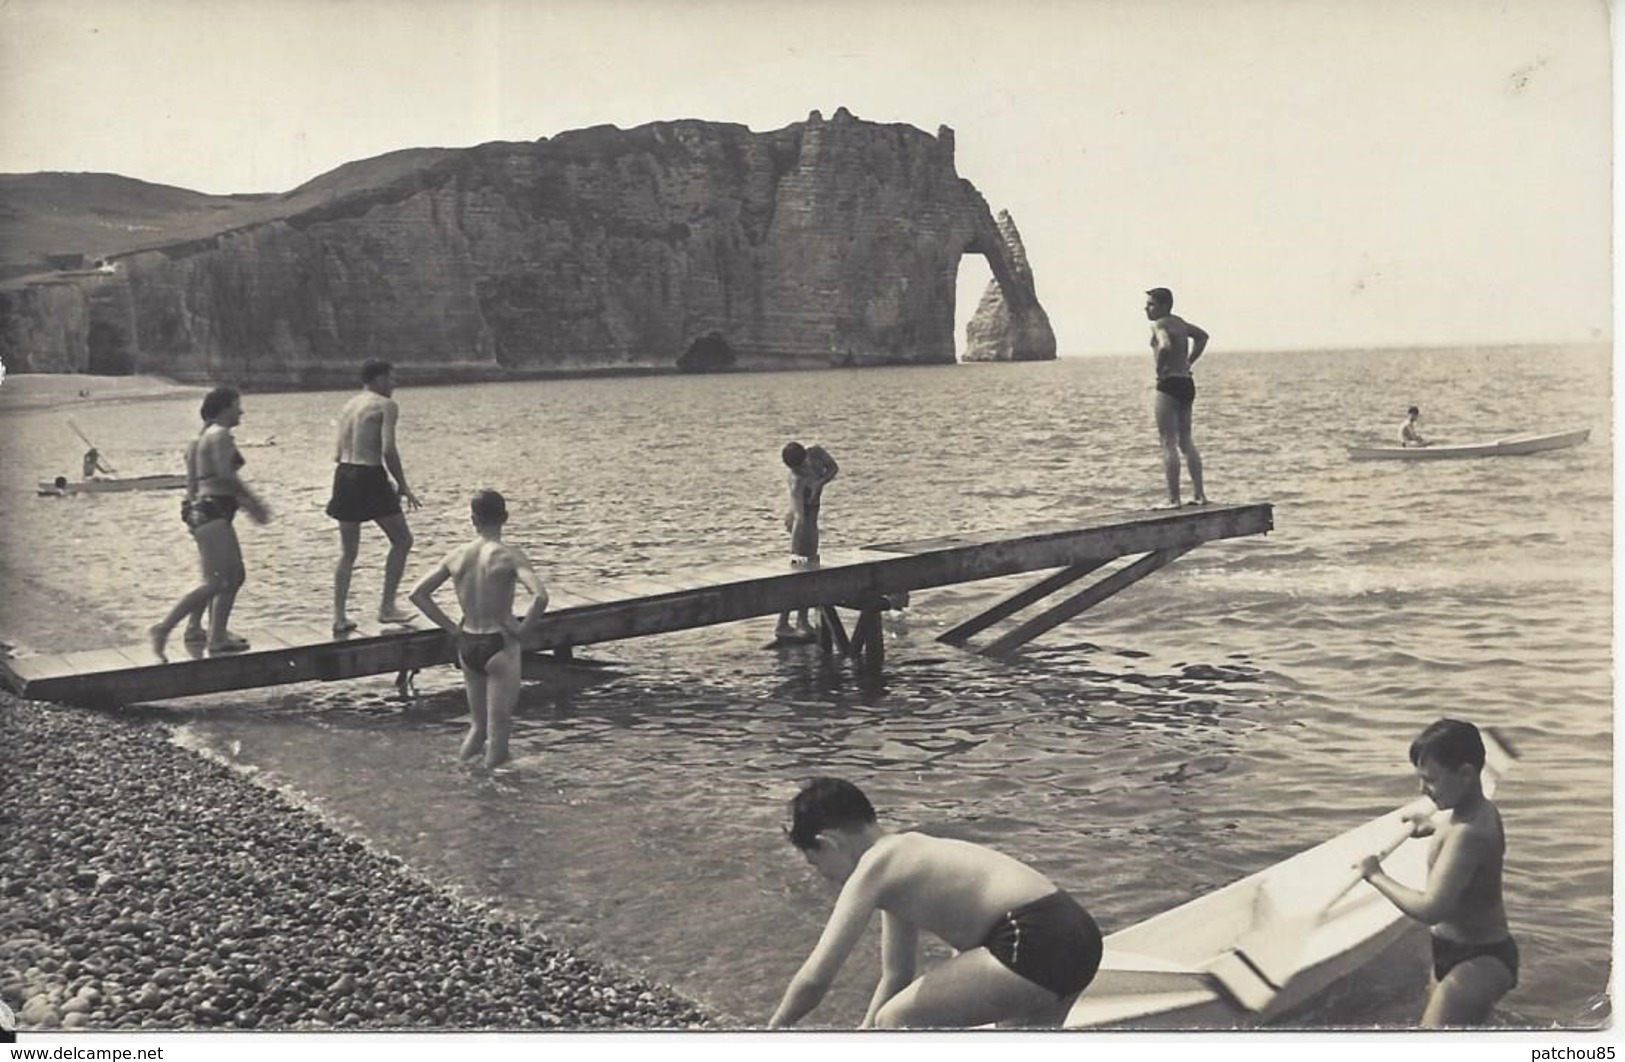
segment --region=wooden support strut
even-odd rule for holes
[[[1149,553],[1090,587],[1066,599],[989,644],[983,651],[987,656],[1008,653],[1058,625],[1116,594],[1170,563],[1196,546],[1190,545],[1162,549]]]
[[[1064,568],[938,636],[937,641],[961,647],[970,637],[1105,565],[1111,558],[1100,558]]]
[[[884,659],[884,637],[881,608],[870,608],[862,611],[853,638],[854,654],[861,670],[874,673],[881,669]]]
[[[819,632],[821,648],[827,653],[833,651],[847,657],[852,654],[852,645],[835,606],[826,605],[819,608],[820,618]]]

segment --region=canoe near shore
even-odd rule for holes
[[[1364,856],[1385,851],[1384,871],[1404,885],[1420,889],[1426,884],[1428,839],[1412,837],[1408,819],[1419,814],[1447,815],[1422,797],[1245,878],[1106,937],[1101,970],[1071,1010],[1064,1025],[1070,1028],[1184,1029],[1257,1027],[1286,1019],[1338,983],[1357,976],[1418,925],[1358,876],[1356,865]],[[1491,797],[1512,766],[1515,754],[1500,734],[1485,729],[1486,764],[1482,776],[1485,795]]]

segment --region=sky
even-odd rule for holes
[[[585,126],[699,118],[771,130],[844,106],[860,119],[955,129],[958,171],[1016,221],[1063,356],[1143,351],[1143,289],[1173,287],[1178,311],[1214,334],[1213,351],[1612,341],[1611,24],[1606,0],[794,0],[0,0],[0,172],[102,171],[212,193],[285,191],[345,162],[403,148],[534,139]],[[990,274],[979,257],[960,264],[959,332]]]

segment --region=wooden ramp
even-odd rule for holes
[[[822,643],[876,667],[883,653],[879,614],[911,591],[1026,572],[1061,569],[1035,585],[941,636],[954,645],[1114,560],[1143,553],[1138,560],[998,639],[986,651],[1007,652],[1122,589],[1204,542],[1272,531],[1273,507],[1261,503],[1103,514],[1083,523],[973,534],[825,552],[818,568],[791,570],[783,559],[710,566],[667,575],[605,581],[585,587],[550,585],[551,604],[527,656],[550,650],[566,655],[574,647],[775,615],[785,609],[818,608],[823,618]],[[414,627],[367,626],[340,640],[316,623],[247,631],[251,651],[223,657],[190,656],[175,637],[165,664],[145,645],[0,660],[0,681],[30,699],[92,705],[130,703],[306,681],[325,681],[411,670],[454,662],[450,639],[422,618]],[[840,622],[837,606],[859,610],[859,621],[850,638]]]

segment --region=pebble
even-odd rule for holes
[[[7,855],[0,902],[0,998],[17,1013],[22,1029],[515,1029],[688,1029],[721,1027],[722,1021],[670,988],[585,960],[553,944],[539,925],[509,922],[418,877],[398,861],[378,855],[256,782],[173,744],[153,713],[106,713],[25,702],[0,692],[0,729],[6,733],[6,755],[0,758],[0,790],[32,795],[7,807]]]

